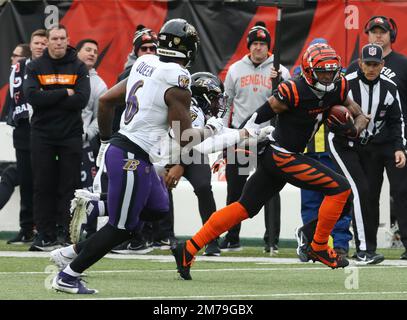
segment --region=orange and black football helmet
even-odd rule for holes
[[[326,92],[332,91],[335,87],[335,83],[340,79],[341,65],[341,60],[339,56],[333,48],[327,44],[321,43],[317,43],[309,46],[303,55],[301,65],[302,76],[303,76],[309,86],[319,91]],[[333,72],[333,75],[331,83],[321,83],[318,78],[317,72]]]

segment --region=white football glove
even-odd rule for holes
[[[212,117],[206,121],[205,129],[206,128],[210,130],[211,130],[212,134],[213,135],[220,132],[222,130],[223,126],[223,120],[222,118]]]
[[[273,132],[275,128],[272,126],[267,126],[265,127],[260,129],[260,132],[257,138],[259,142],[266,140],[267,136],[268,136]]]
[[[96,167],[97,165],[98,169],[103,161],[104,155],[106,151],[108,144],[108,142],[105,142],[101,141],[101,143],[98,155],[96,161]]]
[[[255,112],[250,118],[247,122],[243,128],[248,132],[251,138],[256,138],[259,136],[260,132],[260,125],[255,123],[255,121],[257,117],[257,112]]]

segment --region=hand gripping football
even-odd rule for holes
[[[348,135],[353,135],[354,124],[354,120],[350,112],[346,107],[339,105],[334,105],[329,111],[328,116],[326,122],[331,132],[339,134]]]

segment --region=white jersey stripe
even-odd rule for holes
[[[133,194],[134,182],[134,171],[130,170],[129,170],[127,171],[126,172],[126,185],[124,193],[124,197],[123,202],[121,208],[120,217],[117,228],[121,229],[125,229],[125,223],[126,223],[130,207],[132,192]],[[130,159],[134,159],[134,154],[130,153],[127,153],[127,158]]]

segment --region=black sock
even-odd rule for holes
[[[114,227],[109,224],[107,224],[92,236],[88,239],[84,241],[80,244],[76,245],[76,250],[79,254],[70,265],[71,269],[76,272],[81,273],[99,260],[108,253],[111,249],[125,241],[130,239],[133,235],[131,232],[124,230],[118,229]]]

